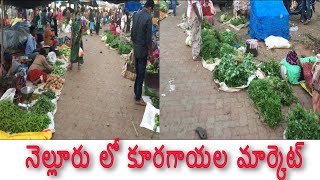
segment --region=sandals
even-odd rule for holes
[[[207,134],[206,130],[201,127],[197,127],[196,130],[195,130],[198,135],[199,135],[200,139],[207,139]]]
[[[140,100],[136,100],[135,103],[136,105],[145,106],[146,106],[146,104],[141,98]]]

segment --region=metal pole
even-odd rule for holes
[[[2,36],[1,49],[1,59],[3,62],[4,58],[4,7],[3,0],[1,0],[1,17],[2,15],[1,22],[1,27],[2,33],[1,31],[2,35],[0,36]]]

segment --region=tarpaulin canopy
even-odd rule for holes
[[[4,0],[4,5],[10,5],[21,8],[29,9],[34,8],[40,6],[44,6],[50,4],[50,3],[56,1],[54,0]]]

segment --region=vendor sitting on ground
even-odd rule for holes
[[[209,22],[209,23],[214,24],[214,16],[216,13],[215,9],[212,3],[212,1],[206,0],[204,2],[204,4],[202,4],[202,10],[204,18]]]
[[[51,50],[54,50],[56,45],[57,45],[57,41],[54,37],[54,33],[52,32],[51,27],[49,23],[47,23],[46,28],[44,35],[44,45],[49,46],[50,46]]]
[[[39,53],[37,49],[36,33],[36,29],[34,25],[33,24],[30,28],[30,34],[29,34],[26,46],[25,53],[28,58],[34,60],[35,58]]]
[[[47,78],[47,72],[49,72],[53,70],[53,68],[47,61],[45,57],[46,52],[44,48],[40,49],[40,54],[36,56],[35,60],[34,61],[30,67],[28,72],[27,79],[27,80],[32,82],[34,85],[38,85],[40,83],[46,82]]]
[[[23,86],[25,86],[25,79],[24,81],[25,72],[21,64],[15,61],[13,63],[13,57],[8,53],[4,53],[4,60],[0,68],[0,97],[7,89],[12,88],[16,88],[17,92],[18,94]]]
[[[112,20],[109,26],[109,31],[114,35],[116,35],[116,22],[115,24],[114,20]]]

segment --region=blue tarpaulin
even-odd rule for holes
[[[130,12],[134,12],[139,10],[139,9],[144,5],[138,2],[130,1],[132,2],[126,2],[125,4],[125,8]]]
[[[272,35],[275,36],[280,36],[286,39],[290,39],[289,24],[289,14],[286,9],[284,5],[282,0],[275,0],[271,1],[267,0],[250,0],[251,11],[250,12],[250,21],[249,26],[250,30],[249,35],[253,38],[263,40]]]

